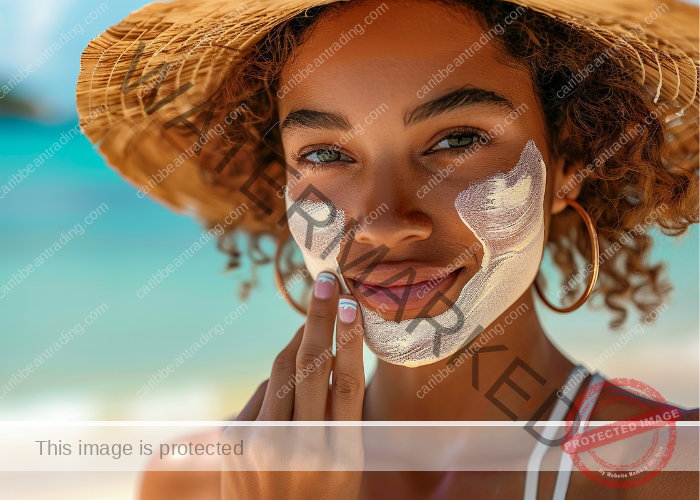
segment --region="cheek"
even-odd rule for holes
[[[285,196],[289,229],[292,236],[301,250],[307,268],[311,277],[315,280],[320,272],[327,271],[342,276],[337,260],[341,247],[340,242],[343,236],[346,216],[344,211],[330,202],[313,201],[299,197],[293,202],[288,192]],[[350,293],[342,278],[340,282],[343,293]]]
[[[314,171],[304,167],[304,165],[298,165],[297,161],[291,158],[287,158],[287,162],[289,166],[286,175],[286,185],[284,191],[294,200],[303,197],[325,202],[331,202],[343,208],[351,199],[347,199],[347,189],[343,189],[348,183],[342,177],[343,173],[332,171],[330,167],[325,170],[321,166]],[[358,189],[358,187],[353,185],[353,189]]]
[[[457,300],[448,311],[430,318],[416,318],[409,331],[409,321],[395,323],[383,319],[376,313],[362,306],[366,341],[370,349],[382,359],[393,363],[411,367],[427,364],[450,356],[505,312],[528,288],[536,275],[543,248],[543,201],[546,167],[534,141],[529,141],[524,149],[516,166],[505,173],[500,172],[480,182],[473,182],[457,196],[452,210],[457,212],[464,225],[470,229],[482,243],[484,254],[480,270],[465,284]]]
[[[312,201],[304,196],[308,191],[309,195],[312,190],[307,187],[293,202],[294,196],[289,193],[285,196],[289,228],[292,235],[304,253],[316,258],[324,258],[333,252],[333,247],[338,234],[342,234],[346,216],[345,212],[329,200],[319,201]]]
[[[546,183],[544,192],[543,215],[544,220],[545,242],[547,239],[552,215],[559,212],[560,210],[553,211],[559,201],[563,205],[562,210],[566,205],[560,200],[558,200],[555,188],[557,184],[556,179],[557,174],[556,167],[550,158],[550,161],[546,163],[548,166],[545,176]]]
[[[465,225],[471,229],[482,242],[487,252],[484,266],[489,264],[489,254],[501,254],[520,251],[531,243],[534,234],[541,230],[543,225],[542,209],[546,167],[542,158],[533,141],[529,141],[526,146],[517,165],[506,174],[500,173],[484,182],[474,184],[460,194],[455,202],[455,207]]]

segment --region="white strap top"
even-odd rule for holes
[[[524,500],[536,500],[540,467],[543,459],[550,446],[538,441],[530,456],[527,467],[524,495]],[[565,500],[573,464],[570,456],[562,450],[559,468],[554,491],[553,500]],[[576,366],[568,378],[562,393],[566,395],[572,394],[570,399],[574,399],[585,377],[581,377],[578,381],[574,380],[574,374],[587,371],[581,366]],[[562,421],[569,409],[562,399],[557,399],[548,421]],[[591,396],[591,403],[578,418],[581,423],[587,421],[597,401],[600,391]],[[549,426],[544,428],[541,435],[546,440],[553,440],[559,427]],[[598,373],[591,377],[588,388],[604,380]],[[577,433],[583,432],[583,428],[579,426]]]

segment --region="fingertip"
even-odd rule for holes
[[[347,324],[352,324],[356,321],[358,314],[358,310],[359,308],[357,302],[353,299],[346,297],[341,296],[339,299],[338,308],[338,318],[340,322]]]
[[[324,271],[318,274],[314,287],[314,297],[321,300],[331,299],[338,289],[338,278],[333,273]]]
[[[363,323],[361,309],[357,300],[351,295],[342,295],[339,299],[338,316],[338,321],[337,344],[341,345],[351,343],[358,339],[362,339],[363,335]]]

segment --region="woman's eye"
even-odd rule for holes
[[[436,144],[435,149],[448,149],[459,148],[471,145],[478,140],[477,136],[471,134],[467,135],[463,134],[461,135],[456,135],[448,137]]]
[[[350,157],[336,150],[332,149],[319,149],[321,150],[316,150],[302,156],[304,159],[314,163],[325,163],[337,161],[350,162],[354,161]]]

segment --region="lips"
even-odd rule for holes
[[[403,311],[417,313],[427,305],[438,291],[447,297],[450,302],[454,302],[465,281],[466,268],[460,268],[448,274],[446,268],[409,266],[404,263],[387,263],[378,265],[360,284],[359,279],[348,279],[356,297],[367,307],[380,313],[395,313],[403,307]],[[385,282],[407,269],[413,269],[417,273],[413,279],[407,275],[393,282],[385,284],[392,286],[380,286]],[[430,311],[426,312],[425,316],[435,316],[447,309],[448,305],[441,302],[432,306]],[[385,318],[394,320],[394,314],[387,314]],[[410,319],[416,315],[409,315],[401,319]],[[458,281],[462,285],[457,288]]]

